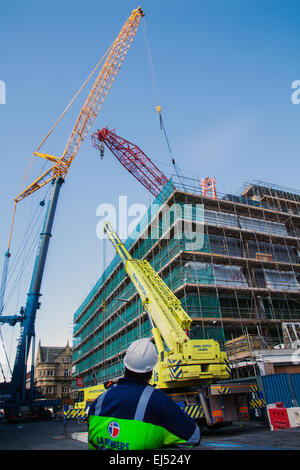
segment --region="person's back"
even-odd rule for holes
[[[89,449],[98,449],[135,450],[157,449],[162,447],[180,444],[197,445],[200,441],[200,430],[194,421],[180,409],[178,405],[163,392],[147,384],[151,376],[154,362],[149,370],[136,372],[132,370],[132,361],[127,361],[125,356],[125,377],[119,380],[117,384],[111,387],[98,398],[92,405],[89,412]],[[154,347],[151,342],[149,348]]]

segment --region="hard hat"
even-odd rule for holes
[[[145,338],[133,342],[129,347],[126,353],[123,361],[126,368],[133,372],[140,373],[144,373],[152,371],[157,363],[158,359],[158,355],[155,347],[150,339]]]

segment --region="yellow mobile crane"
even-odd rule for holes
[[[230,374],[230,368],[226,353],[221,351],[219,343],[212,339],[190,339],[187,333],[191,325],[191,319],[182,307],[179,300],[153,269],[147,260],[141,260],[133,259],[128,251],[108,222],[105,222],[104,228],[125,266],[125,270],[136,288],[144,307],[147,312],[152,329],[152,333],[159,355],[159,361],[153,372],[151,384],[166,391],[183,409],[195,419],[202,420],[209,426],[214,427],[242,419],[248,419],[248,409],[247,402],[248,394],[256,383],[248,384],[229,382]]]
[[[187,333],[191,325],[191,320],[181,305],[179,300],[156,273],[147,260],[141,260],[133,259],[110,224],[106,222],[103,229],[108,235],[125,266],[126,271],[139,293],[143,305],[148,314],[153,336],[159,355],[159,362],[153,374],[153,381],[159,388],[168,389],[199,385],[199,377],[204,385],[219,379],[228,379],[230,375],[229,365],[227,360],[226,353],[220,351],[219,343],[212,339],[207,340],[189,339]]]

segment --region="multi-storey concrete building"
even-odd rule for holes
[[[300,273],[300,196],[298,192],[271,186],[265,183],[248,184],[239,196],[205,192],[197,180],[185,179],[178,183],[169,182],[125,244],[133,258],[147,259],[180,300],[183,307],[192,319],[191,338],[215,338],[224,348],[226,342],[241,336],[254,337],[260,341],[261,347],[267,349],[284,342],[284,331],[291,329],[297,333],[300,320],[300,285],[298,281]],[[120,259],[117,255],[74,315],[74,354],[73,359],[76,371],[74,377],[82,376],[85,385],[119,376],[122,372],[122,358],[128,345],[139,336],[151,336],[151,327],[136,291],[125,271]],[[253,373],[257,372],[253,364]]]

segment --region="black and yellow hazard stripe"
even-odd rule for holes
[[[229,387],[224,387],[226,386],[220,388],[220,393],[224,395],[227,395],[231,393],[231,388]]]
[[[65,410],[64,411],[64,418],[67,419],[75,419],[84,418],[86,415],[86,413],[84,409],[74,409],[73,407],[69,407]]]
[[[169,359],[168,361],[170,365],[169,368],[169,374],[171,379],[174,380],[181,378],[182,378],[183,374],[182,365],[181,366],[181,361],[171,360]]]
[[[201,405],[197,404],[195,405],[185,405],[181,406],[181,407],[185,413],[189,415],[192,419],[197,419],[203,417],[204,417],[204,412]]]
[[[228,372],[229,376],[231,375],[231,371],[230,364],[228,360],[228,359],[225,358],[224,360],[225,364],[226,371]]]
[[[252,399],[249,403],[251,409],[260,408],[264,408],[266,407],[266,403],[264,399],[262,398],[254,398],[256,399]]]

